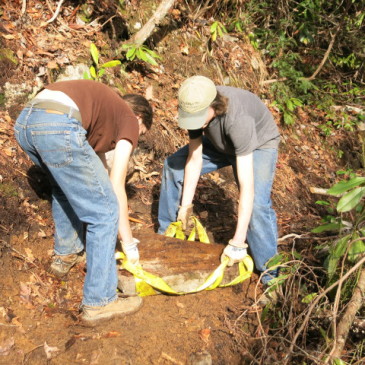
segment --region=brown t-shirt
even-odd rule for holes
[[[114,91],[109,87],[102,83],[90,80],[73,80],[69,81],[61,81],[46,86],[46,89],[61,91],[70,97],[78,107],[81,114],[82,124],[87,132],[87,139],[92,148],[97,152],[107,152],[114,149],[118,141],[122,139],[126,139],[130,141],[135,149],[137,145],[139,132],[138,120],[126,102]]]

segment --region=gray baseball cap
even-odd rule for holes
[[[215,98],[217,94],[216,87],[212,80],[206,77],[197,75],[189,78],[184,81],[179,89],[178,96],[179,107],[178,112],[178,121],[179,127],[191,130],[200,129],[205,124],[208,113],[208,108]]]

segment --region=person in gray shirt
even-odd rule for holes
[[[238,217],[234,235],[229,241],[223,252],[221,259],[229,257],[229,266],[246,258],[248,244],[256,266],[261,273],[261,283],[266,284],[277,275],[277,270],[267,270],[266,262],[277,253],[277,229],[276,216],[271,203],[271,191],[275,172],[280,134],[270,111],[256,95],[246,90],[224,86],[217,86],[209,79],[203,76],[193,76],[183,82],[178,92],[179,108],[178,122],[180,127],[188,130],[190,143],[167,158],[164,164],[159,204],[158,218],[159,226],[158,233],[163,234],[171,222],[180,221],[185,230],[193,213],[193,200],[199,176],[229,165],[233,166],[234,172],[239,189]]]

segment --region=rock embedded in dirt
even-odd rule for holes
[[[188,365],[211,365],[212,363],[212,359],[211,355],[208,351],[204,350],[200,351],[198,351],[190,354],[188,360]]]

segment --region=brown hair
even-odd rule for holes
[[[210,106],[214,109],[216,117],[222,115],[226,113],[228,108],[228,98],[217,92],[217,94]]]
[[[136,115],[141,117],[142,121],[142,122],[146,127],[148,130],[151,128],[153,119],[153,111],[151,106],[147,99],[140,95],[136,94],[127,94],[122,96],[122,97],[128,104],[134,113]]]

